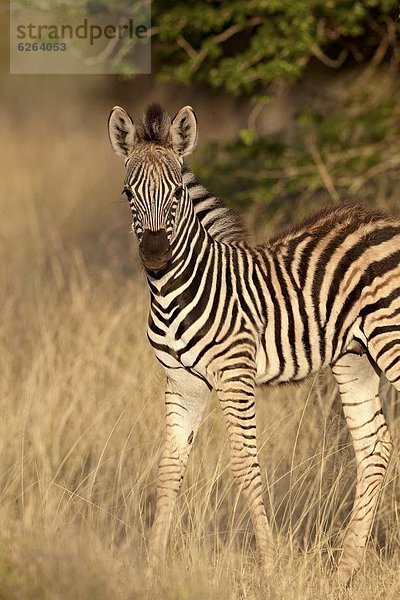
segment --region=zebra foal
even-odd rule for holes
[[[353,206],[342,206],[319,214],[263,245],[250,247],[235,216],[201,185],[184,165],[183,158],[193,150],[197,139],[197,122],[192,108],[184,106],[173,119],[157,104],[152,104],[135,124],[123,109],[115,106],[109,118],[109,136],[114,151],[124,156],[126,169],[124,190],[129,202],[150,293],[148,338],[167,376],[165,399],[165,440],[159,467],[156,511],[150,541],[150,555],[152,562],[164,561],[175,500],[183,478],[188,457],[210,390],[216,389],[227,424],[233,475],[247,501],[261,558],[266,558],[271,548],[271,537],[262,497],[262,484],[257,454],[254,385],[298,381],[330,365],[339,387],[344,412],[354,444],[357,472],[355,499],[338,568],[339,581],[346,583],[361,565],[392,448],[392,443],[378,395],[380,371],[400,391],[400,221]]]

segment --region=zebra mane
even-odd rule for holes
[[[166,144],[168,139],[171,123],[170,115],[157,103],[153,103],[148,105],[143,115],[136,123],[136,137],[139,142],[151,142],[161,144]]]
[[[200,221],[211,237],[218,241],[229,243],[244,241],[247,235],[244,225],[240,217],[231,209],[225,206],[220,199],[214,196],[203,186],[198,182],[188,168],[184,166],[183,175],[183,182],[187,186],[190,197],[193,203],[195,212]]]

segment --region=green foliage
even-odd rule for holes
[[[397,16],[398,0],[293,0],[228,0],[214,1],[194,0],[189,4],[183,0],[167,3],[161,0],[154,0],[153,5],[153,22],[155,27],[154,46],[158,75],[165,80],[172,80],[187,86],[196,81],[235,95],[248,95],[256,98],[265,97],[267,86],[281,80],[293,81],[299,79],[312,58],[316,58],[331,66],[339,67],[343,64],[370,58],[385,36],[390,25]]]

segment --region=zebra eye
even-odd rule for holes
[[[180,200],[182,195],[183,189],[182,187],[177,187],[174,193],[175,198],[178,200]]]
[[[129,187],[125,186],[122,191],[121,194],[126,194],[126,196],[129,201],[132,200],[133,196],[131,189]]]

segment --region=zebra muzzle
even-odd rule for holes
[[[154,271],[158,271],[165,267],[171,257],[171,248],[165,228],[157,231],[153,231],[146,229],[143,234],[141,242],[139,246],[139,253],[146,270]]]

